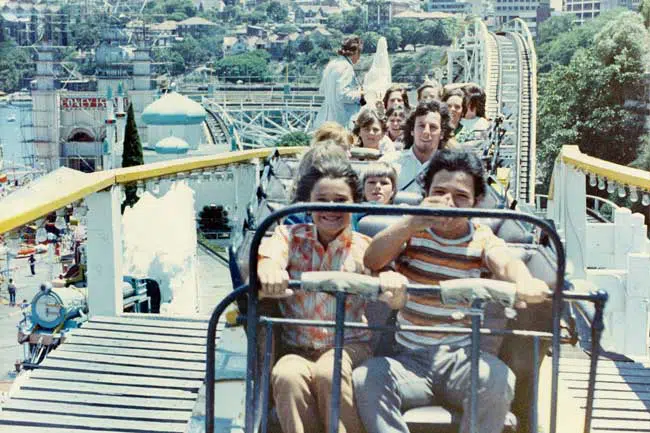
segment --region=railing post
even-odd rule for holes
[[[122,225],[121,218],[120,185],[114,185],[110,189],[89,195],[86,200],[89,211],[87,219],[88,223],[87,229],[88,305],[90,315],[116,316],[122,312],[122,304],[123,300],[122,289]]]

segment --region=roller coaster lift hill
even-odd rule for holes
[[[560,316],[565,302],[570,302],[579,307],[581,303],[593,303],[593,315],[590,315],[592,348],[584,427],[584,433],[590,432],[601,334],[604,328],[603,315],[607,294],[603,291],[584,293],[574,292],[570,283],[565,281],[566,256],[560,238],[550,223],[533,215],[507,210],[442,208],[429,208],[409,206],[374,206],[354,204],[317,204],[311,203],[288,206],[271,214],[262,221],[253,236],[249,259],[249,283],[236,288],[217,305],[210,318],[207,337],[206,374],[205,425],[207,433],[214,433],[215,373],[215,358],[217,323],[228,306],[243,297],[247,298],[247,312],[236,320],[246,325],[247,343],[246,400],[245,433],[267,432],[270,405],[269,390],[273,330],[277,325],[335,327],[335,349],[329,433],[337,433],[339,414],[342,348],[345,329],[369,329],[382,332],[395,332],[398,328],[394,326],[344,322],[344,305],[347,296],[363,296],[375,300],[379,294],[378,281],[370,277],[360,277],[364,281],[359,285],[357,275],[337,272],[322,272],[304,273],[300,281],[289,281],[292,289],[330,292],[336,297],[336,321],[322,321],[269,317],[258,314],[258,298],[259,282],[257,272],[259,246],[266,232],[278,221],[291,214],[317,211],[324,212],[347,212],[386,216],[412,215],[446,217],[491,218],[508,219],[530,224],[540,229],[548,237],[550,245],[557,254],[554,290],[548,294],[552,304],[552,332],[511,329],[491,329],[481,327],[481,306],[487,302],[496,302],[510,308],[514,300],[514,288],[508,283],[477,279],[467,280],[451,280],[438,286],[407,285],[408,293],[425,293],[440,297],[444,303],[471,303],[471,328],[454,328],[454,332],[471,336],[470,433],[480,433],[477,428],[477,397],[481,336],[509,336],[534,340],[533,365],[539,365],[540,341],[550,339],[552,343],[552,376],[549,433],[556,433],[558,384],[560,345]],[[537,408],[538,370],[533,368],[533,383],[534,389],[531,418],[531,431],[537,432]],[[449,332],[449,328],[426,326],[401,326],[401,330],[435,333]],[[257,358],[258,350],[257,331],[262,325],[266,330],[261,368]]]

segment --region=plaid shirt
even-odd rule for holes
[[[349,227],[324,248],[317,238],[316,227],[312,224],[299,224],[290,226],[277,226],[272,237],[264,240],[259,249],[259,257],[271,259],[287,270],[291,279],[299,279],[303,271],[341,271],[370,274],[363,264],[363,257],[370,240],[368,236],[352,231]],[[328,293],[298,291],[292,297],[281,300],[280,307],[283,316],[300,319],[335,320],[335,297]],[[290,346],[316,350],[332,348],[334,343],[334,328],[295,326],[285,326],[282,333],[284,342]],[[346,303],[346,321],[355,322],[365,322],[365,300],[356,296],[348,296]],[[345,336],[346,342],[355,341],[369,341],[370,333],[365,330],[346,329]]]

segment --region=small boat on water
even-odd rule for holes
[[[17,118],[15,114],[11,113],[13,114],[9,114],[6,119],[8,123],[9,122],[15,122]]]
[[[10,104],[18,106],[23,105],[31,105],[32,101],[32,97],[27,89],[23,89],[18,92],[9,95],[9,100]]]

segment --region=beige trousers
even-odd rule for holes
[[[270,376],[274,401],[283,433],[325,433],[329,431],[329,416],[331,404],[331,395],[334,353],[334,348],[324,352],[292,353],[282,356],[275,365]],[[354,403],[352,380],[352,370],[370,357],[372,353],[369,343],[351,343],[344,346],[342,361],[342,371],[339,428],[339,433],[360,433],[364,431]]]

